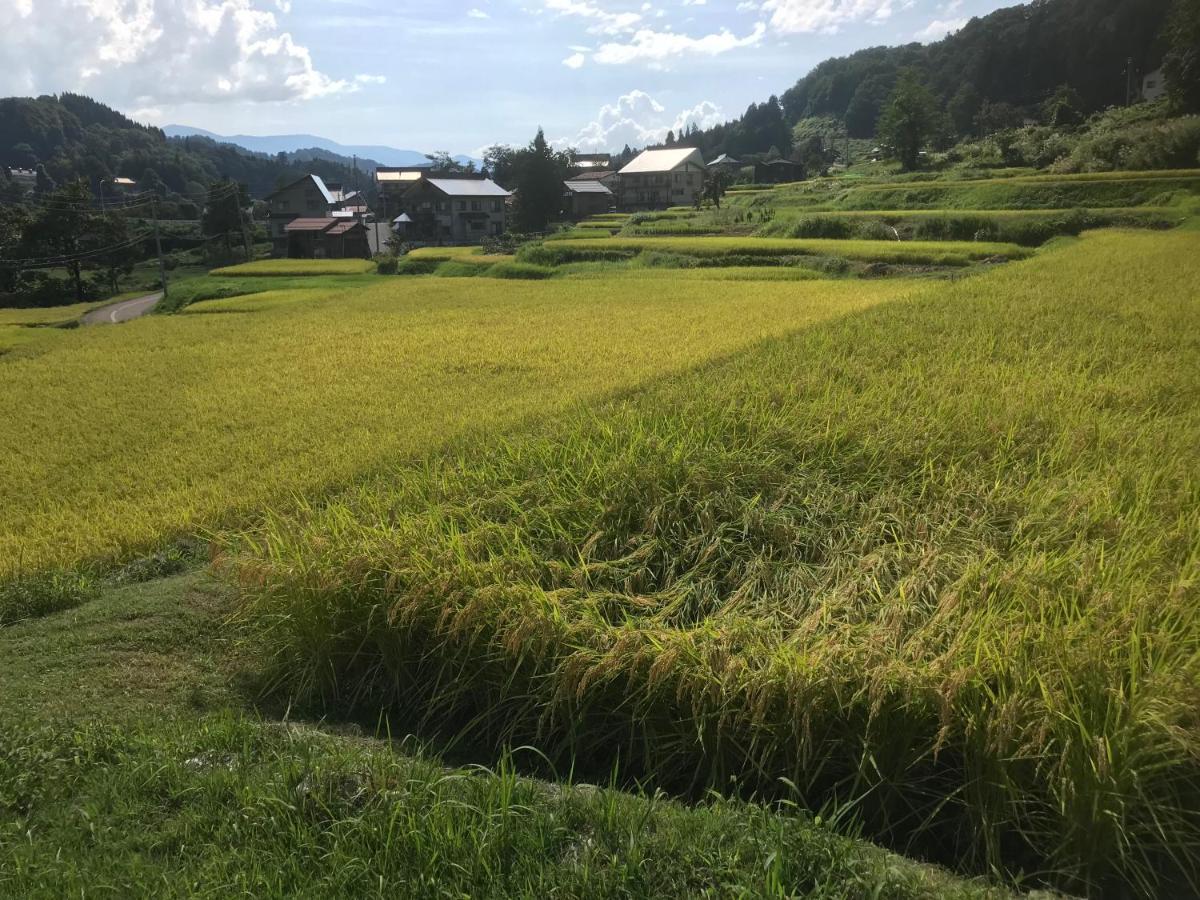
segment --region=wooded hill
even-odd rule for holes
[[[936,43],[871,48],[822,62],[779,97],[749,107],[742,117],[705,131],[693,131],[680,136],[709,155],[766,153],[772,146],[787,154],[794,125],[810,117],[831,117],[845,121],[850,137],[869,138],[874,136],[878,119],[902,69],[915,68],[947,111],[954,137],[972,136],[980,113],[986,106],[998,109],[999,118],[1037,118],[1041,106],[1061,85],[1068,85],[1078,96],[1083,115],[1126,102],[1127,85],[1138,91],[1142,74],[1160,66],[1165,48],[1161,37],[1171,0],[1038,0],[971,19],[961,30]],[[1127,60],[1132,60],[1132,76],[1126,79]],[[1000,128],[1014,123],[1000,120]]]
[[[355,176],[350,161],[324,151],[266,155],[200,137],[168,138],[160,129],[136,123],[123,114],[85,96],[65,92],[57,96],[0,98],[0,162],[12,168],[31,168],[41,164],[52,179],[60,184],[83,176],[98,190],[99,181],[120,175],[137,180],[141,189],[192,197],[202,196],[208,186],[224,178],[246,185],[252,196],[260,197],[310,171],[329,181],[353,185]],[[373,162],[360,159],[358,181],[363,189],[370,187]]]

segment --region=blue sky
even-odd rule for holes
[[[0,0],[0,17],[11,24],[0,32],[0,95],[80,91],[147,121],[191,125],[222,133],[315,133],[347,143],[380,143],[414,149],[474,153],[494,142],[525,143],[540,124],[553,141],[595,151],[657,140],[669,129],[693,121],[703,126],[738,115],[749,103],[780,93],[822,59],[868,46],[938,39],[970,18],[1009,4],[998,0],[442,0]]]

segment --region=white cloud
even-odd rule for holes
[[[924,42],[934,42],[962,29],[968,23],[966,17],[950,20],[935,20],[931,22],[923,29],[915,33],[914,38]]]
[[[563,60],[562,64],[567,67],[573,69],[579,69],[584,65],[585,57],[582,52],[576,52]]]
[[[17,0],[19,16],[0,31],[0,95],[78,90],[127,106],[149,107],[164,103],[224,101],[228,100],[275,101],[312,98],[356,89],[352,82],[330,78],[315,67],[308,49],[283,30],[270,6],[285,11],[289,3],[266,0],[38,0],[34,5]]]
[[[857,22],[880,23],[890,18],[893,11],[893,0],[764,0],[761,6],[762,11],[770,14],[769,23],[774,30],[784,33],[836,32],[842,25]]]
[[[619,150],[626,144],[638,147],[663,142],[669,129],[679,133],[692,122],[703,129],[723,120],[720,108],[710,101],[704,101],[671,117],[664,106],[644,91],[633,90],[619,98],[615,104],[603,106],[594,120],[583,127],[574,138],[555,141],[556,146],[571,145],[582,151],[600,151]]]
[[[643,62],[660,65],[671,58],[689,54],[694,54],[715,56],[738,48],[758,45],[765,33],[765,26],[761,22],[756,24],[752,32],[744,37],[738,37],[726,29],[699,38],[670,31],[656,31],[652,29],[638,29],[626,43],[611,42],[602,44],[592,58],[595,62],[605,64],[623,64]]]
[[[482,9],[477,8],[468,9],[467,15],[469,18],[480,19],[490,19],[490,15]]]
[[[616,12],[605,10],[589,0],[543,0],[543,8],[564,16],[574,16],[589,20],[588,32],[594,34],[615,35],[632,30],[643,18],[640,13],[626,11]]]
[[[354,79],[357,84],[373,84],[380,85],[385,84],[387,80],[386,76],[370,74],[357,74]]]

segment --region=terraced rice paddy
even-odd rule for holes
[[[716,258],[733,256],[778,257],[807,255],[836,257],[871,262],[920,265],[965,266],[974,261],[989,259],[1018,259],[1028,256],[1030,251],[1017,245],[982,242],[898,242],[862,240],[821,240],[739,237],[622,237],[577,240],[567,239],[554,242],[553,249],[559,252],[612,252],[637,253],[651,251],[674,253],[702,258]]]
[[[851,803],[869,833],[983,870],[1041,872],[1081,891],[1165,890],[1163,878],[1196,875],[1200,801],[1195,695],[1200,666],[1200,475],[1200,379],[1197,235],[1103,233],[1030,261],[771,340],[722,364],[668,379],[622,402],[562,416],[502,443],[465,441],[415,467],[398,466],[330,501],[270,516],[263,526],[227,540],[243,590],[243,617],[260,630],[276,676],[291,694],[334,705],[380,705],[441,721],[470,721],[474,736],[572,750],[590,760],[614,758],[678,789],[708,785],[797,791],[803,803]]]
[[[339,290],[283,290],[195,304],[178,316],[146,318],[115,329],[78,329],[37,357],[0,360],[6,388],[0,398],[0,483],[5,484],[5,514],[0,524],[0,577],[16,571],[118,558],[159,546],[164,540],[253,511],[268,500],[319,493],[392,460],[429,452],[458,436],[509,427],[526,417],[552,416],[568,405],[632,387],[644,379],[698,364],[762,338],[905,295],[906,284],[777,284],[748,294],[736,284],[714,284],[699,295],[689,283],[655,283],[652,292],[593,282],[523,283],[518,291],[497,280],[375,278],[368,286]]]
[[[220,270],[173,290],[177,311],[110,328],[54,330],[54,339],[0,356],[0,683],[0,838],[0,894],[51,895],[112,883],[179,891],[206,882],[248,893],[371,892],[387,880],[468,894],[660,895],[980,896],[1047,884],[1087,896],[1193,896],[1200,883],[1200,307],[1200,231],[1109,230],[1048,242],[1104,223],[1172,224],[1195,210],[1200,172],[1158,174],[804,183],[730,198],[726,209],[599,217],[511,257],[431,246],[392,263],[409,278],[378,275],[365,261],[265,261]],[[224,653],[292,717],[377,722],[495,754],[496,774],[397,757],[396,746],[204,715],[208,695],[238,709]],[[506,749],[520,744],[544,776],[605,778],[676,794],[674,801],[516,778]],[[151,694],[170,714],[132,729],[76,723],[98,710],[123,716]],[[996,884],[966,883],[829,832],[834,826]],[[894,224],[890,240],[836,238],[828,224]],[[56,317],[0,312],[0,332],[38,333]],[[201,539],[216,565],[166,580],[195,558],[176,539]],[[631,231],[712,228],[722,235],[652,236]],[[824,236],[752,236],[799,226]],[[1016,234],[1021,242],[951,239]]]
[[[257,276],[269,277],[284,276],[353,275],[373,271],[375,265],[368,260],[354,259],[309,260],[301,259],[270,259],[230,266],[212,270],[211,275],[236,277]]]

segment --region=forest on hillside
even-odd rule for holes
[[[1082,117],[1128,101],[1130,89],[1139,89],[1142,75],[1161,66],[1167,48],[1163,35],[1172,0],[1036,0],[971,19],[961,30],[935,43],[870,48],[824,61],[781,94],[751,105],[741,117],[706,130],[692,129],[676,137],[712,157],[723,153],[738,156],[769,152],[773,147],[785,156],[792,150],[794,126],[807,119],[828,118],[843,123],[848,138],[874,138],[882,113],[904,70],[916,71],[947,115],[948,139],[962,139],[1040,119],[1045,102],[1064,86],[1072,90]]]
[[[244,185],[252,196],[261,197],[311,171],[328,181],[354,184],[355,173],[350,164],[327,152],[302,152],[270,156],[201,137],[169,138],[158,128],[139,124],[119,112],[84,95],[65,93],[55,96],[0,98],[0,135],[4,135],[0,161],[6,168],[43,168],[46,177],[56,185],[84,177],[98,194],[104,181],[120,176],[134,179],[141,190],[152,191],[183,206],[176,212],[180,218],[195,218],[199,211],[187,208],[187,198],[199,198],[214,183],[229,180]],[[372,183],[365,173],[374,166],[365,160],[358,178],[364,190]]]

